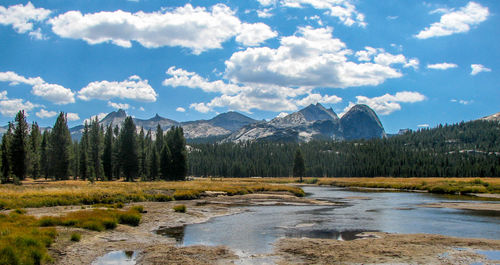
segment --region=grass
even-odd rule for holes
[[[181,205],[177,205],[173,207],[173,210],[176,212],[185,213],[187,208],[186,207],[184,204],[179,204]]]
[[[70,239],[71,241],[75,242],[79,242],[81,239],[81,234],[79,233],[72,233]]]
[[[432,193],[447,194],[458,194],[481,193],[500,193],[500,179],[496,178],[483,178],[479,179],[467,178],[387,178],[380,177],[376,178],[320,178],[317,183],[320,185],[329,185],[343,187],[356,187],[379,188],[388,188],[402,190],[424,190]]]
[[[27,216],[14,211],[8,214],[0,214],[0,264],[42,264],[50,262],[52,260],[47,251],[47,249],[54,241],[57,235],[55,228],[40,228],[38,225],[38,220],[31,216]]]
[[[152,182],[136,182],[130,183],[118,181],[110,182],[96,182],[92,184],[85,181],[56,181],[51,182],[39,181],[24,182],[21,186],[6,184],[0,185],[0,209],[9,209],[33,207],[44,207],[74,205],[115,205],[110,208],[121,208],[124,203],[148,201],[156,201],[187,200],[199,198],[205,191],[218,191],[225,192],[229,195],[237,195],[268,191],[283,191],[292,193],[298,196],[305,196],[301,188],[275,183],[269,181],[261,182],[257,179],[248,180],[242,179],[226,179],[220,180],[200,179],[202,180],[169,182],[164,181]],[[293,181],[286,181],[282,183],[289,183]],[[279,178],[273,181],[280,182]]]

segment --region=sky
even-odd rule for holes
[[[77,126],[93,115],[100,116],[120,108],[136,118],[148,119],[156,114],[179,121],[209,119],[222,112],[236,111],[258,120],[269,119],[296,111],[310,104],[319,103],[334,110],[340,116],[355,104],[366,104],[375,110],[387,132],[394,133],[403,128],[416,129],[477,119],[500,111],[500,0],[452,1],[389,0],[379,1],[357,0],[262,0],[228,1],[136,0],[96,1],[76,0],[14,1],[0,0],[0,125],[6,125],[21,108],[27,113],[29,122],[36,121],[42,126],[52,126],[60,111],[67,113],[69,126]]]

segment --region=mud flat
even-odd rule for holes
[[[142,214],[142,219],[140,225],[136,227],[118,225],[116,229],[100,232],[96,232],[77,228],[57,227],[58,235],[56,241],[49,249],[55,264],[90,264],[100,257],[113,251],[132,251],[137,253],[137,264],[165,264],[166,260],[170,264],[233,264],[239,258],[229,249],[222,246],[196,246],[178,247],[174,238],[170,238],[156,233],[159,229],[205,222],[214,217],[235,214],[244,211],[243,206],[272,205],[335,205],[335,203],[305,198],[300,198],[284,192],[253,194],[234,196],[208,196],[201,199],[185,201],[155,202],[146,202],[127,204],[124,209],[141,204],[146,212]],[[80,206],[60,206],[56,207],[27,208],[27,214],[39,217],[50,215],[56,216],[65,214],[69,212],[82,210]],[[188,208],[186,213],[175,212],[172,207],[179,204],[184,204]],[[81,233],[82,237],[80,242],[71,242],[70,237],[73,232]]]
[[[464,210],[488,211],[490,211],[499,212],[498,214],[500,214],[500,207],[500,203],[483,203],[477,202],[479,203],[461,202],[444,202],[440,203],[434,203],[418,205],[421,207],[438,208],[448,208]]]
[[[281,239],[275,244],[276,248],[274,255],[278,264],[470,264],[474,263],[487,264],[499,264],[500,260],[493,260],[482,254],[481,250],[496,250],[495,253],[500,252],[500,240],[475,239],[459,238],[428,234],[392,234],[377,232],[367,232],[359,234],[364,238],[349,241],[342,241],[327,239],[287,238]]]

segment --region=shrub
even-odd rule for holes
[[[120,209],[124,207],[124,206],[123,202],[119,202],[115,204],[116,208],[119,208]]]
[[[49,216],[44,216],[46,217],[42,217],[39,221],[39,226],[43,227],[54,226],[58,225],[60,221],[59,220],[58,218]]]
[[[119,213],[118,219],[120,224],[125,224],[133,226],[138,226],[140,222],[141,218],[141,217],[138,213],[130,212]]]
[[[137,205],[135,206],[134,206],[130,209],[133,211],[135,211],[139,213],[144,213],[144,207],[141,205]]]
[[[113,218],[107,218],[102,220],[102,224],[104,225],[105,229],[109,230],[113,229],[117,227],[117,220]]]
[[[17,209],[14,210],[15,213],[20,214],[25,214],[26,212],[26,210],[17,208]]]
[[[185,213],[186,211],[186,206],[183,204],[179,204],[181,205],[177,205],[173,207],[174,211],[177,212]]]
[[[105,228],[103,224],[98,221],[90,220],[89,221],[85,221],[79,225],[79,227],[86,229],[100,232],[104,230]]]
[[[71,236],[71,241],[78,242],[81,240],[81,234],[79,233],[72,233]]]

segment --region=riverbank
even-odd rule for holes
[[[474,264],[498,264],[500,260],[493,260],[481,254],[480,250],[495,250],[500,253],[500,240],[474,239],[469,239],[427,234],[395,234],[367,232],[360,235],[364,238],[350,241],[341,241],[328,239],[286,238],[279,240],[276,244],[275,256],[278,264]]]

